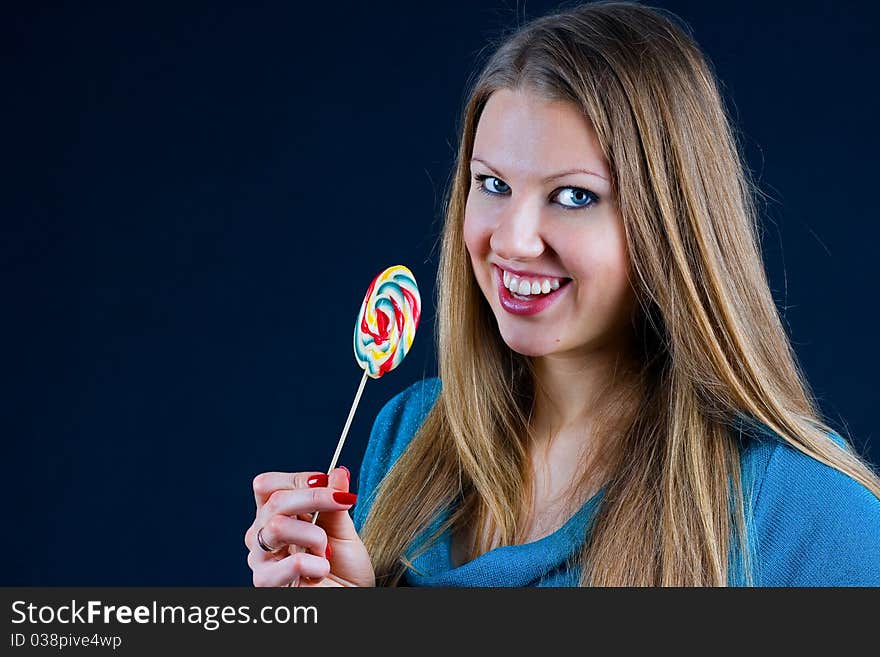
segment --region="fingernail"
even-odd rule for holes
[[[357,495],[353,493],[347,492],[339,492],[339,491],[332,494],[334,501],[338,503],[347,505],[351,504],[355,504],[357,499]]]
[[[351,474],[349,470],[346,466],[342,465],[343,466],[338,466],[345,471],[349,482],[351,481]]]
[[[307,481],[307,485],[310,487],[324,487],[328,486],[328,476],[325,474],[320,474],[310,477]]]
[[[328,542],[326,549],[326,559],[330,561],[332,554],[332,549],[329,543]]]

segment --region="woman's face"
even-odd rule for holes
[[[471,185],[466,204],[464,235],[475,277],[494,313],[504,342],[513,350],[527,356],[565,355],[584,356],[599,348],[607,348],[627,339],[635,295],[628,281],[629,265],[623,223],[611,193],[610,172],[590,123],[571,102],[547,100],[528,92],[502,89],[491,94],[478,123],[471,165]],[[515,278],[516,294],[504,286],[505,271]]]

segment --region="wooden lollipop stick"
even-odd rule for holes
[[[369,374],[365,370],[349,414],[330,464],[327,475],[329,475],[335,467],[343,446],[347,433],[349,429],[367,379]],[[318,512],[315,512],[311,524],[315,524],[318,517]]]
[[[327,473],[329,475],[335,467],[349,429],[368,377],[368,373],[365,369],[353,403],[341,435],[338,441],[337,446]],[[296,587],[299,583],[299,575],[287,586]],[[312,524],[315,524],[319,515],[317,511],[313,514]],[[298,552],[303,550],[297,548]]]

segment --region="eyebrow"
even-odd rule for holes
[[[547,177],[541,181],[546,183],[563,176],[578,173],[583,173],[597,177],[608,182],[607,178],[591,170],[580,168],[574,168],[557,173]],[[472,157],[471,162],[480,162],[495,173],[503,177],[499,169],[494,167],[484,160],[476,157]]]

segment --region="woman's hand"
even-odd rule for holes
[[[245,544],[249,550],[247,561],[253,572],[253,584],[258,587],[286,586],[298,577],[300,587],[375,586],[375,575],[367,550],[357,533],[348,510],[353,506],[357,495],[349,493],[349,474],[346,468],[336,468],[329,475],[319,472],[268,472],[257,475],[253,482],[256,505],[256,518],[245,534]],[[266,552],[258,543],[258,531],[262,540],[273,552]],[[314,511],[320,511],[315,525],[311,523]],[[298,551],[299,546],[306,547],[306,552]]]

